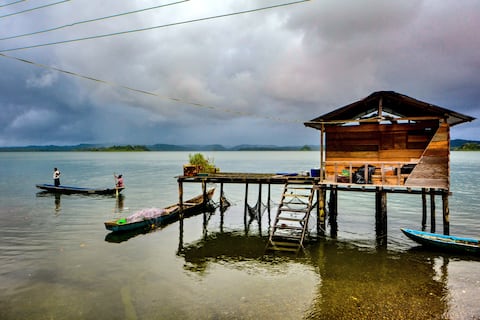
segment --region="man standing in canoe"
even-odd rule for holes
[[[54,184],[57,188],[60,184],[60,172],[55,166],[53,176],[54,182]]]

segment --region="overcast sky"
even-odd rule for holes
[[[32,1],[0,0],[0,146],[49,145],[66,145],[84,143],[143,144],[165,143],[176,144],[265,144],[288,145],[319,144],[319,132],[302,124],[307,121],[381,90],[390,90],[480,119],[480,0],[383,1],[330,1],[314,0],[235,15],[230,14],[289,3],[289,0],[202,0],[178,1],[66,0]],[[452,127],[451,138],[479,139],[480,120]],[[140,11],[170,3],[173,5]]]

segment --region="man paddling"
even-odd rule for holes
[[[119,176],[115,175],[114,174],[116,181],[116,186],[117,188],[121,188],[124,187],[124,183],[122,174],[117,175]]]

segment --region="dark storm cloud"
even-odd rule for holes
[[[219,143],[230,145],[243,143],[296,144],[318,143],[318,132],[303,126],[302,122],[364,97],[377,90],[392,90],[475,117],[479,118],[480,46],[476,30],[480,30],[480,4],[476,1],[425,1],[403,2],[365,1],[311,1],[291,6],[117,36],[5,53],[108,82],[96,82],[0,57],[1,118],[0,145],[101,142],[122,143]],[[113,19],[84,24],[37,36],[0,41],[0,50],[10,48],[169,24],[281,3],[277,0],[244,2],[211,0],[207,2],[193,0],[178,5]],[[105,0],[90,4],[74,2],[27,14],[9,17],[0,21],[0,37],[74,22],[157,5],[155,1],[123,2]],[[477,122],[454,127],[451,137],[476,138]],[[147,91],[153,94],[144,94],[126,89],[121,86]]]

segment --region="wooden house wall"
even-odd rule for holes
[[[377,123],[348,126],[332,126],[326,127],[325,133],[326,143],[326,161],[362,161],[370,159],[377,161],[399,161],[406,162],[419,159],[438,128],[438,122],[433,122],[429,122],[394,124],[379,124]]]
[[[414,169],[405,182],[405,185],[410,186],[425,186],[433,188],[449,189],[449,161],[450,147],[449,126],[444,123],[439,128],[427,147],[419,162]]]
[[[415,175],[409,181],[409,185],[448,188],[449,128],[447,124],[440,125],[439,121],[424,121],[413,123],[399,123],[387,124],[371,123],[348,126],[329,126],[325,128],[325,139],[326,149],[325,158],[326,162],[325,169],[326,178],[331,179],[343,169],[352,169],[347,163],[353,163],[353,170],[363,166],[368,163],[380,167],[382,163],[389,164],[398,169],[404,163],[413,162],[419,164],[414,171]]]

